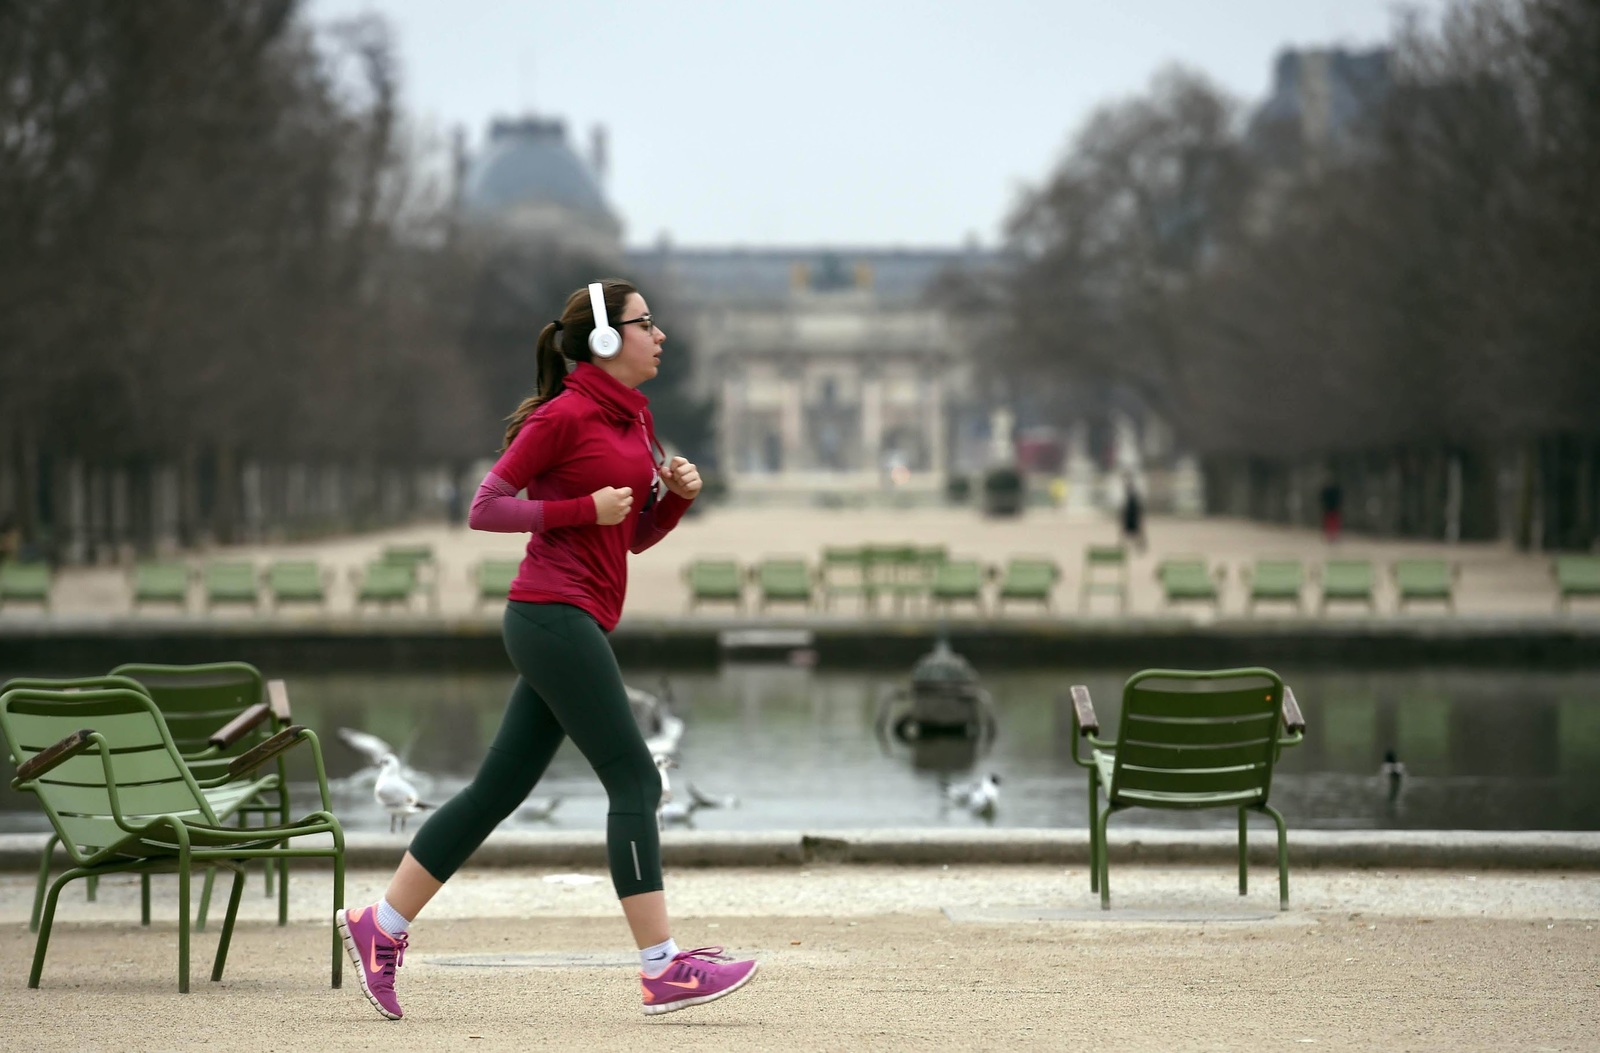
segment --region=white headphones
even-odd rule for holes
[[[602,283],[597,282],[587,285],[596,326],[588,337],[588,346],[593,356],[602,359],[614,358],[620,351],[622,339],[617,330],[610,325],[604,301]]]

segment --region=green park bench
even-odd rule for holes
[[[1166,604],[1170,606],[1186,602],[1210,603],[1220,611],[1220,583],[1222,572],[1220,567],[1213,571],[1202,556],[1171,557],[1160,562],[1156,569],[1156,578],[1161,587]]]
[[[701,603],[731,603],[736,613],[743,613],[744,577],[738,562],[730,558],[696,558],[684,567],[683,576],[689,591],[688,608],[691,612]]]
[[[1570,610],[1571,601],[1575,599],[1600,599],[1600,555],[1560,555],[1552,560],[1552,572],[1558,590],[1557,605],[1559,609]]]
[[[249,605],[254,611],[260,607],[259,586],[256,570],[252,563],[241,561],[211,561],[205,567],[203,573],[203,594],[205,609],[209,611],[219,606],[234,605]]]
[[[996,611],[1002,611],[1006,602],[1039,602],[1048,612],[1051,608],[1054,589],[1061,576],[1060,568],[1055,561],[1047,557],[1012,557],[1005,563],[996,592]]]
[[[44,562],[25,561],[21,562],[8,562],[0,566],[0,608],[9,603],[37,604],[48,612],[50,606],[51,586],[51,573],[49,565]]]
[[[432,545],[424,543],[393,544],[383,547],[379,558],[385,563],[407,567],[411,570],[414,584],[413,591],[420,591],[426,594],[430,609],[437,610],[439,604],[436,557]]]
[[[134,611],[147,604],[175,604],[181,611],[187,608],[192,571],[186,564],[178,562],[151,561],[137,563],[133,569],[131,579],[131,606]]]
[[[1436,559],[1405,559],[1396,561],[1392,568],[1397,597],[1397,610],[1404,611],[1408,603],[1425,602],[1443,603],[1448,610],[1454,611],[1454,588],[1458,574],[1457,568],[1446,560]]]
[[[947,610],[955,603],[972,603],[980,615],[984,609],[983,585],[985,575],[983,566],[977,559],[947,559],[934,567],[927,595],[931,605]]]
[[[368,604],[374,604],[385,610],[395,605],[409,607],[418,587],[416,570],[412,564],[377,559],[369,562],[364,568],[353,571],[355,590],[355,607],[358,611]]]
[[[1350,559],[1328,560],[1320,570],[1321,593],[1318,610],[1325,612],[1332,603],[1362,603],[1371,611],[1377,610],[1374,593],[1375,575],[1372,563],[1366,560]]]
[[[858,596],[864,611],[871,610],[875,602],[875,589],[868,570],[867,550],[859,546],[823,546],[820,555],[818,569],[818,591],[823,610],[831,609],[834,599]]]
[[[291,603],[314,604],[326,607],[328,586],[331,575],[317,561],[303,560],[278,560],[270,564],[265,575],[266,592],[270,602],[275,608]]]
[[[764,612],[769,604],[782,603],[797,603],[803,607],[810,607],[813,597],[813,576],[807,561],[800,557],[764,557],[750,571],[751,580],[756,585],[758,611]]]
[[[485,558],[479,562],[473,570],[471,581],[474,587],[474,606],[479,609],[485,603],[506,603],[511,586],[520,571],[521,561],[513,559]]]
[[[1297,611],[1303,610],[1302,592],[1305,580],[1304,567],[1299,559],[1257,559],[1252,566],[1245,569],[1244,578],[1246,586],[1246,613],[1254,613],[1254,606],[1259,603],[1291,603]]]
[[[1087,611],[1095,595],[1110,595],[1117,599],[1120,610],[1126,611],[1128,603],[1128,560],[1126,551],[1121,545],[1088,545],[1085,550],[1084,563],[1080,591],[1080,609]]]

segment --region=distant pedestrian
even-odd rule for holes
[[[610,877],[639,952],[644,1014],[659,1014],[715,1000],[742,987],[756,972],[755,960],[729,961],[719,946],[681,950],[671,936],[664,892],[657,814],[662,778],[633,713],[608,636],[624,608],[628,555],[650,548],[677,524],[703,486],[696,466],[683,457],[665,458],[639,385],[657,375],[664,337],[640,292],[627,282],[610,279],[573,292],[560,318],[546,325],[537,340],[536,391],[511,415],[505,449],[477,492],[468,521],[474,529],[531,535],[503,620],[504,643],[517,673],[503,721],[473,781],[436,811],[417,833],[379,903],[336,912],[336,921],[367,998],[385,1018],[403,1016],[393,987],[414,918],[502,820],[522,804],[568,737],[593,767],[608,795],[606,846]],[[532,1001],[523,1015],[532,1022],[557,1010]],[[641,1050],[672,1044],[664,1039],[635,1042]]]
[[[1333,543],[1339,540],[1342,527],[1342,491],[1337,481],[1330,479],[1320,491],[1320,501],[1322,513],[1322,530],[1326,541]]]
[[[450,527],[458,528],[466,524],[465,505],[463,491],[453,471],[442,482],[440,489],[440,496],[445,509],[447,522]]]
[[[1142,554],[1145,550],[1146,543],[1143,531],[1143,516],[1142,501],[1132,473],[1124,473],[1124,495],[1121,516],[1122,535],[1124,542]]]

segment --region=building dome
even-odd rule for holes
[[[593,169],[568,146],[564,122],[557,119],[526,118],[493,121],[485,150],[471,163],[462,190],[462,207],[467,220],[526,229],[559,227],[584,228],[603,238],[615,239],[621,229],[606,203]]]

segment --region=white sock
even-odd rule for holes
[[[407,932],[411,921],[402,915],[385,899],[380,899],[376,907],[378,925],[392,936]]]
[[[654,976],[662,972],[680,951],[673,939],[669,937],[666,941],[640,951],[641,970],[645,975]]]

